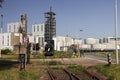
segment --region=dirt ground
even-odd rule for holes
[[[50,59],[35,59],[31,60],[31,62],[38,61],[42,62],[47,61],[57,61],[62,63],[63,64],[74,64],[79,65],[88,66],[100,64],[107,64],[107,61],[99,60],[85,57],[83,58],[64,58]]]

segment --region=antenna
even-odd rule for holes
[[[50,12],[52,12],[52,0],[50,0]]]
[[[52,6],[50,6],[50,12],[52,12]]]

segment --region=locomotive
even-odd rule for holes
[[[45,46],[44,56],[53,56],[54,52],[54,40],[49,40]]]

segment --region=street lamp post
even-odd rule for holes
[[[78,54],[79,58],[81,55],[80,51],[80,47],[77,48],[79,48],[79,54],[78,52],[79,56]],[[79,44],[79,46],[83,45],[81,44]],[[83,30],[80,30],[81,33]],[[79,38],[79,40],[80,40],[80,39]]]
[[[118,54],[118,50],[117,45],[118,45],[117,38],[117,0],[115,0],[115,46],[116,58],[116,64],[119,64]]]

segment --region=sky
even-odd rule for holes
[[[0,14],[3,14],[4,29],[2,30],[5,32],[7,32],[7,23],[15,22],[19,22],[20,20],[20,15],[24,13],[28,14],[27,15],[28,27],[28,33],[31,33],[32,31],[32,25],[36,23],[40,24],[45,22],[44,13],[50,11],[50,6],[52,6],[52,10],[56,13],[56,32],[57,36],[65,36],[67,35],[74,38],[84,38],[82,39],[89,38],[98,38],[109,37],[113,37],[115,32],[115,25],[114,0],[5,0],[5,2],[1,5],[3,6],[0,10]],[[120,37],[120,0],[118,0],[118,37]]]

